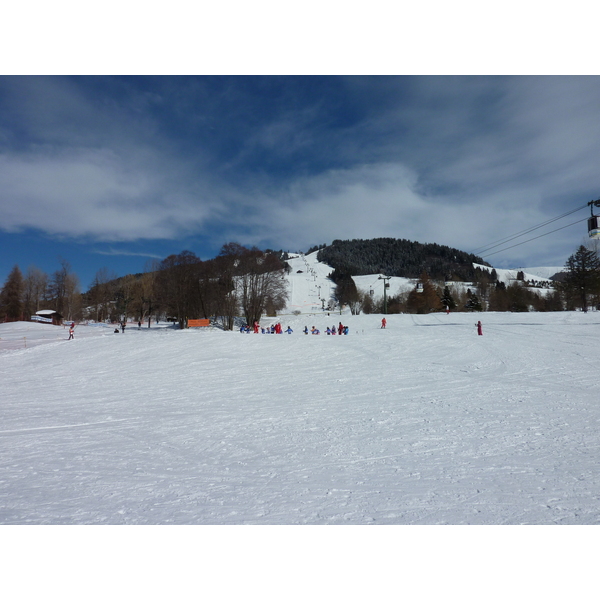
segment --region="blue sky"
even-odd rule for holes
[[[148,261],[190,249],[203,259],[212,258],[227,241],[295,252],[336,239],[391,237],[443,244],[470,252],[582,206],[600,197],[598,164],[600,156],[600,76],[90,76],[0,76],[0,286],[16,263],[24,272],[33,264],[50,274],[68,260],[86,290],[100,267],[119,275],[143,271]],[[486,258],[496,267],[562,265],[588,235],[583,222]],[[587,208],[515,242],[587,218]]]

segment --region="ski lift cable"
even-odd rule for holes
[[[557,217],[548,220],[538,225],[534,226],[522,231],[500,239],[492,242],[492,246],[487,245],[474,250],[474,253],[481,252],[485,252],[499,245],[503,242],[507,242],[517,238],[556,221],[582,209],[586,206],[582,206]]]
[[[524,244],[535,240],[555,232],[580,223],[587,220],[587,217],[577,221],[556,229],[521,242],[494,252],[482,255],[481,258],[485,258],[504,251]]]
[[[540,224],[498,240],[492,242],[492,245],[488,245],[475,249],[472,253],[477,254],[481,252],[486,252],[498,246],[513,240],[517,238],[532,232],[540,228],[550,224],[556,221],[572,214],[586,207],[588,205],[585,205],[578,208],[551,219]]]

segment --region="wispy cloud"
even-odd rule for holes
[[[0,156],[0,181],[2,185],[3,211],[2,228],[7,231],[17,231],[27,228],[39,228],[52,235],[83,237],[101,241],[133,241],[141,239],[170,239],[199,228],[211,212],[211,196],[203,190],[202,182],[186,182],[173,182],[172,173],[177,171],[177,165],[164,166],[168,160],[147,149],[132,159],[118,154],[111,149],[73,149],[52,153],[21,154]]]
[[[123,256],[142,257],[158,259],[160,260],[164,258],[164,256],[152,253],[139,252],[135,252],[123,250],[118,250],[112,248],[108,250],[91,250],[92,253],[101,255],[110,256]]]

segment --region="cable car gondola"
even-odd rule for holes
[[[591,201],[587,204],[591,206],[591,216],[588,220],[588,234],[590,238],[594,238],[596,239],[600,238],[600,216],[594,215],[593,210],[593,206],[600,207],[600,199],[595,201]]]
[[[588,220],[588,233],[590,238],[600,238],[600,216],[596,216],[592,215]]]

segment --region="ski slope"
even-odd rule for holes
[[[498,281],[502,282],[508,285],[518,280],[518,276],[519,272],[523,272],[525,282],[526,281],[531,281],[539,283],[552,283],[550,277],[555,274],[564,270],[564,268],[558,267],[532,267],[530,268],[502,269],[495,269],[496,271]],[[492,272],[493,268],[475,263],[473,263],[475,267]]]
[[[286,277],[288,284],[289,296],[285,313],[308,313],[319,312],[328,307],[334,300],[335,285],[327,276],[334,270],[326,264],[318,262],[316,258],[318,252],[314,252],[308,255],[303,254],[294,256],[287,261],[290,267],[290,273]]]
[[[538,277],[544,279],[550,279],[552,276],[557,274],[566,270],[565,266],[560,267],[522,267],[517,269],[511,270],[516,272],[523,271],[525,274],[525,279],[530,280],[534,277]]]
[[[287,262],[290,266],[290,273],[286,276],[289,287],[289,298],[284,312],[288,314],[305,314],[320,313],[330,307],[330,312],[336,308],[335,293],[335,285],[328,277],[333,270],[331,266],[317,261],[318,251],[308,254],[293,255]],[[374,301],[382,300],[384,293],[384,281],[379,274],[352,276],[358,290],[371,294]],[[386,291],[388,298],[410,291],[415,287],[417,280],[403,277],[391,277],[385,280],[389,285]],[[548,277],[562,269],[557,267],[537,267],[525,272],[524,280],[551,283]],[[519,269],[496,269],[498,280],[508,285],[516,281]],[[472,283],[452,282],[452,287],[466,289],[474,287]],[[543,296],[550,293],[551,289],[528,288]],[[491,272],[492,268],[474,263],[474,266]]]
[[[410,524],[600,524],[598,461],[600,410],[598,392],[600,312],[388,315],[388,329],[380,329],[381,315],[358,316],[317,314],[285,317],[281,325],[293,327],[294,334],[262,335],[206,330],[131,327],[122,335],[105,328],[78,327],[73,341],[48,338],[50,325],[0,324],[0,370],[2,377],[0,413],[0,524],[85,524],[344,524],[387,525]],[[302,335],[302,327],[336,325],[340,319],[351,328],[348,336]],[[484,336],[476,336],[476,319],[482,319]],[[32,345],[19,347],[24,336]]]
[[[290,273],[286,276],[289,287],[289,297],[285,312],[290,314],[299,313],[320,313],[329,306],[333,310],[336,305],[335,298],[335,285],[328,277],[334,268],[317,260],[318,250],[310,254],[293,255],[287,262],[290,266]],[[359,276],[352,276],[358,289],[367,293],[373,291],[373,299],[377,300],[383,297],[383,281],[378,274]],[[390,286],[387,291],[388,298],[404,291],[409,291],[414,288],[416,280],[400,277],[392,277],[387,281]]]

